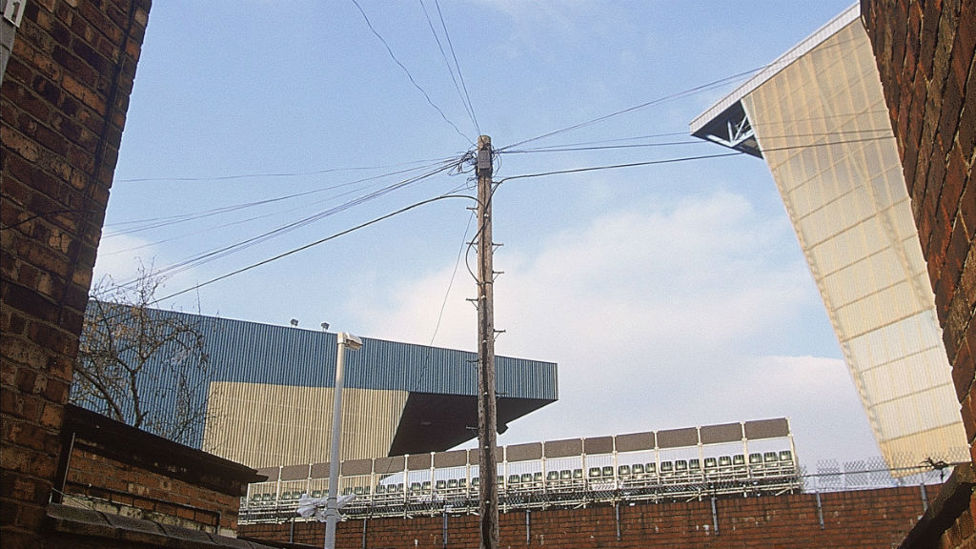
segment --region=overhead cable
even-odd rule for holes
[[[585,167],[511,176],[499,180],[496,184],[516,179],[534,178],[547,176],[626,168],[662,164],[675,163],[698,160],[725,157],[746,155],[747,153],[736,151],[734,152],[673,158],[649,161]],[[833,142],[815,143],[781,147],[765,148],[761,152],[769,152],[848,144],[889,139],[894,139],[894,135],[886,135],[861,139]]]
[[[462,85],[459,85],[458,79],[455,75],[455,69],[449,61],[445,52],[439,36],[430,17],[426,6],[422,0],[418,0],[420,4],[429,28],[439,49],[442,58],[448,70],[455,89],[462,104],[477,132],[481,133],[474,111],[466,92],[466,88],[462,93]],[[445,34],[450,42],[442,17],[441,21]],[[458,76],[460,77],[460,67],[457,65]],[[451,46],[452,56],[454,52],[453,47]],[[455,55],[455,63],[458,62]],[[463,85],[463,77],[461,80]]]
[[[185,289],[168,295],[153,301],[153,304],[176,297],[214,283],[231,277],[283,258],[335,239],[400,214],[430,203],[451,198],[460,198],[475,199],[468,195],[445,194],[432,198],[417,202],[392,212],[310,243],[304,245],[249,265],[231,272],[208,280]]]
[[[357,0],[349,0],[354,4],[361,14],[372,33],[382,42],[390,56],[394,61],[404,72],[414,87],[422,93],[430,106],[434,108],[447,123],[460,135],[473,145],[473,140],[461,131],[456,124],[449,119],[442,110],[432,100],[430,96],[416,81],[410,72],[394,53],[388,42],[378,32],[373,25],[363,9]]]
[[[340,212],[398,189],[417,182],[447,170],[448,167],[434,170],[390,185],[361,197],[346,202],[340,205],[306,217],[244,240],[208,251],[183,260],[159,270],[156,274],[163,276],[169,276],[188,269],[237,252],[319,220],[330,215]],[[119,285],[124,288],[135,284],[139,280],[132,280]]]

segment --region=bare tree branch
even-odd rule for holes
[[[117,286],[108,278],[101,280],[93,289],[85,320],[72,388],[71,401],[107,414],[116,419],[184,444],[196,442],[191,439],[202,434],[208,417],[206,392],[209,384],[210,361],[199,325],[185,316],[149,308],[162,281],[149,267],[143,266],[136,286]]]

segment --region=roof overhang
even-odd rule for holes
[[[452,448],[477,436],[478,412],[476,396],[411,392],[408,397],[388,456],[442,451]],[[556,400],[549,399],[498,397],[497,402],[497,422],[499,433],[507,430],[509,423]]]
[[[728,95],[717,102],[693,120],[690,124],[690,134],[696,137],[761,158],[763,155],[746,112],[742,104],[742,99],[795,61],[821,44],[834,34],[860,17],[859,4],[855,3],[843,12],[758,72]]]

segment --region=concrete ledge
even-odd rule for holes
[[[943,534],[952,527],[965,510],[969,508],[971,499],[976,481],[972,464],[968,463],[957,466],[919,521],[902,542],[898,549],[927,549],[939,546],[939,541]]]
[[[261,549],[273,547],[261,543],[213,534],[201,531],[161,524],[156,522],[117,515],[113,515],[93,510],[52,503],[46,507],[48,521],[52,531],[62,536],[83,538],[87,540],[100,539],[105,541],[105,545],[121,547],[138,544],[181,549],[227,548],[244,549]]]

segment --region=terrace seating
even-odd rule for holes
[[[549,486],[555,486],[559,482],[560,476],[560,471],[548,471],[546,475],[546,484]]]
[[[520,476],[516,474],[514,475],[510,475],[508,478],[507,486],[512,487],[514,487],[520,484]]]
[[[742,454],[735,454],[732,459],[732,467],[735,478],[743,478],[748,476],[748,469],[746,465],[745,456]]]

